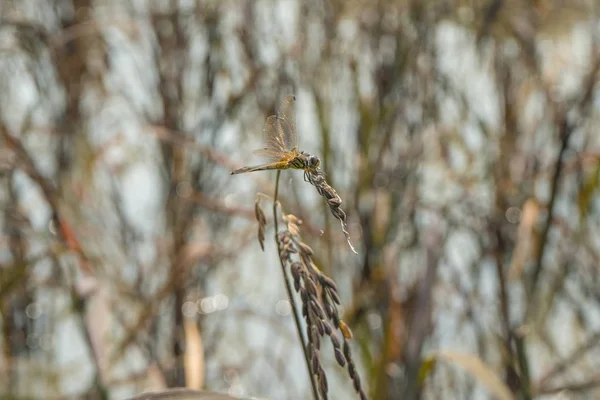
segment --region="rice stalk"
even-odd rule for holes
[[[316,378],[320,396],[324,400],[328,400],[328,384],[327,377],[322,365],[320,353],[321,347],[321,339],[327,335],[332,344],[336,361],[341,367],[346,367],[349,376],[358,395],[361,400],[367,399],[353,361],[348,340],[352,338],[352,332],[345,322],[340,318],[337,307],[341,302],[335,282],[321,271],[315,264],[312,258],[314,254],[312,248],[303,242],[300,235],[300,226],[302,221],[292,214],[282,216],[287,228],[277,233],[277,239],[280,258],[290,270],[293,280],[294,290],[299,294],[302,304],[302,315],[306,323],[306,335],[308,343],[308,355],[313,376]]]

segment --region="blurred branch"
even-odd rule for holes
[[[564,372],[569,368],[573,366],[582,358],[590,353],[594,347],[596,347],[600,342],[600,332],[596,332],[581,345],[573,351],[570,355],[560,362],[556,364],[553,368],[541,377],[536,385],[537,389],[534,391],[537,393],[546,393],[547,391],[553,389],[547,389],[549,385],[549,381]]]
[[[569,140],[573,132],[580,124],[571,121],[565,111],[556,116],[556,122],[560,142],[560,146],[555,165],[551,182],[550,197],[547,209],[548,214],[540,235],[539,244],[529,283],[526,291],[533,296],[531,301],[527,309],[525,321],[530,317],[532,312],[536,289],[543,266],[543,261],[548,242],[548,237],[550,229],[553,223],[554,211],[554,207],[558,192],[559,183],[564,163],[564,155],[569,145]],[[581,114],[585,114],[593,97],[594,90],[598,72],[600,69],[600,57],[597,56],[593,64],[584,86],[586,89],[578,104]]]
[[[0,124],[0,137],[4,140],[8,147],[14,151],[17,156],[16,162],[24,171],[41,189],[48,204],[56,217],[56,221],[58,225],[58,232],[69,249],[75,252],[78,256],[80,261],[79,266],[84,272],[92,273],[88,257],[81,246],[74,230],[65,217],[61,209],[59,197],[57,192],[53,185],[40,173],[31,157],[19,140],[11,135],[4,124]]]
[[[497,399],[502,400],[510,400],[515,399],[507,386],[499,379],[491,368],[484,363],[481,359],[476,356],[450,351],[438,351],[430,357],[439,359],[457,365],[465,370],[481,384],[487,388],[490,393]]]
[[[404,377],[403,400],[420,399],[419,378],[419,374],[423,360],[422,350],[425,342],[431,333],[432,323],[433,301],[433,289],[436,279],[438,267],[442,254],[441,249],[443,249],[443,238],[440,232],[437,231],[438,227],[433,227],[423,240],[425,251],[425,257],[426,269],[423,277],[420,281],[415,304],[416,309],[412,313],[411,318],[407,325],[409,330],[409,334],[405,347],[404,355],[406,372]],[[381,398],[390,398],[389,394],[384,393],[380,393]]]
[[[254,212],[252,209],[227,205],[223,203],[221,199],[218,200],[209,198],[205,195],[198,191],[194,191],[189,197],[185,197],[188,201],[192,202],[214,212],[220,212],[228,215],[237,216],[243,217],[247,219],[254,219]]]
[[[588,380],[577,383],[569,383],[560,385],[553,387],[541,387],[536,394],[542,396],[544,395],[561,394],[565,395],[567,393],[575,394],[576,393],[588,391],[600,387],[600,376],[597,376]]]

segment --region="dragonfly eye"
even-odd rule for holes
[[[315,156],[311,155],[309,158],[309,161],[311,168],[317,168],[320,164],[320,159]]]

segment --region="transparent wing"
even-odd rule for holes
[[[297,142],[295,116],[295,96],[289,95],[284,97],[277,114],[268,117],[263,128],[265,143],[265,148],[254,151],[254,154],[264,157],[273,161],[279,161],[287,157],[298,150]]]
[[[289,151],[298,150],[298,146],[296,130],[296,116],[295,114],[296,100],[294,95],[286,95],[281,104],[277,115],[279,128],[281,129],[282,139],[285,150]]]
[[[287,153],[283,153],[280,151],[272,149],[266,148],[262,149],[258,149],[253,151],[253,154],[267,159],[273,161],[279,161],[283,159]]]
[[[286,156],[289,152],[286,148],[280,121],[276,115],[269,116],[266,121],[263,129],[265,141],[265,148],[254,151],[255,154],[268,158],[274,161],[280,160]]]

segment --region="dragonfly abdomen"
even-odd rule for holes
[[[252,172],[268,170],[272,170],[279,169],[277,170],[287,169],[291,167],[286,163],[272,163],[274,164],[269,164],[250,167],[245,167],[237,169],[231,172],[231,175]]]
[[[320,162],[317,157],[303,152],[298,153],[292,158],[288,160],[284,159],[280,161],[267,164],[249,167],[245,167],[237,169],[231,172],[231,175],[257,171],[272,170],[283,170],[291,168],[293,169],[308,170],[313,170],[317,168]]]

